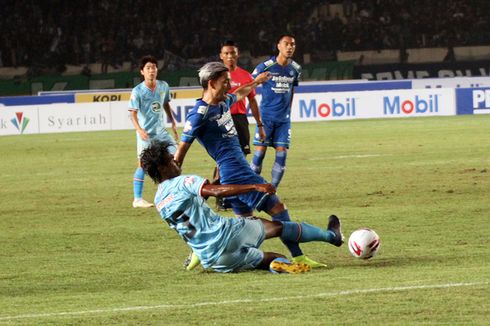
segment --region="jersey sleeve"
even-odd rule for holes
[[[137,89],[133,89],[131,93],[130,100],[129,99],[128,109],[131,110],[140,110],[140,104],[139,95],[136,90]]]
[[[164,81],[161,81],[164,88],[165,89],[163,97],[163,104],[169,103],[171,101],[171,97],[170,90],[168,83]]]
[[[186,175],[188,176],[183,176],[182,186],[184,191],[185,191],[192,195],[202,196],[201,193],[202,188],[208,181],[208,180],[196,175]]]
[[[255,78],[261,73],[264,72],[265,68],[265,67],[264,63],[260,63],[254,70],[252,73],[252,77]]]
[[[230,93],[228,93],[225,102],[229,109],[234,103],[236,103],[237,99],[237,98],[236,94]]]
[[[188,143],[192,143],[199,133],[203,127],[205,123],[205,119],[208,107],[204,105],[196,105],[189,113],[186,120],[181,137],[181,141]]]

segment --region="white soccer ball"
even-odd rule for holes
[[[357,230],[353,232],[349,238],[348,245],[349,250],[354,257],[364,259],[368,259],[375,256],[380,247],[380,238],[376,232],[368,228],[363,228]]]

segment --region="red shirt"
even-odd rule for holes
[[[231,88],[229,92],[232,93],[235,89],[248,83],[254,80],[250,73],[243,69],[238,66],[234,71],[230,72],[231,78]],[[245,98],[233,104],[230,110],[231,114],[247,114],[247,109],[245,101]],[[255,89],[252,90],[247,97],[252,100],[255,97],[256,93]]]

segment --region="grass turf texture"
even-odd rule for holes
[[[490,115],[475,116],[366,120],[294,124],[286,173],[278,191],[294,219],[325,226],[329,214],[337,214],[342,220],[346,238],[357,228],[367,226],[377,231],[383,241],[378,256],[367,262],[351,257],[345,244],[341,249],[322,243],[303,244],[302,248],[312,258],[329,264],[332,269],[319,269],[303,275],[280,275],[259,271],[225,275],[200,271],[184,272],[181,265],[189,251],[182,240],[161,221],[154,209],[132,209],[132,176],[136,162],[134,131],[29,135],[0,137],[1,202],[0,211],[0,324],[159,324],[163,325],[216,324],[386,324],[427,323],[452,324],[487,324],[490,314],[488,310],[490,269],[488,237],[490,230]],[[184,173],[211,177],[212,161],[196,141],[184,162]],[[280,240],[267,241],[263,249],[287,253]],[[263,169],[266,179],[270,179],[273,151],[269,151]],[[152,200],[155,186],[146,178],[145,198]]]

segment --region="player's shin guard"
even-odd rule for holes
[[[142,198],[143,189],[144,181],[144,170],[140,167],[138,168],[137,168],[134,174],[133,183],[134,199],[138,199]]]
[[[284,244],[289,250],[293,258],[294,257],[295,257],[303,255],[303,253],[298,244],[298,241],[295,241],[293,236],[293,240],[285,239],[281,236],[281,239]],[[272,220],[275,221],[279,221],[285,223],[291,223],[293,222],[290,222],[290,217],[288,211],[289,210],[285,210],[273,216],[272,215]]]
[[[256,174],[260,174],[262,169],[262,163],[265,156],[265,151],[256,150],[254,153],[254,155],[250,164],[250,166],[252,169]]]
[[[271,184],[275,186],[277,188],[284,174],[286,167],[286,162],[287,152],[283,151],[278,151],[277,150],[274,164],[272,168],[272,175]]]
[[[283,228],[281,238],[283,241],[304,243],[304,242],[317,241],[329,242],[330,243],[334,240],[335,236],[333,232],[328,230],[324,230],[310,224],[302,222],[303,223],[289,222],[283,222]]]

